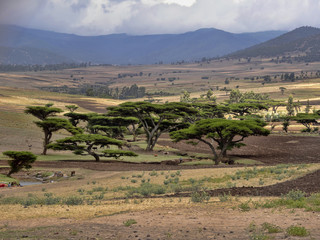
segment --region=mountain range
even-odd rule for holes
[[[166,63],[181,61],[193,61],[202,59],[203,57],[210,58],[221,56],[256,45],[277,37],[285,33],[284,31],[269,31],[261,32],[236,34],[212,28],[198,30],[181,34],[167,34],[134,36],[125,34],[115,34],[99,36],[81,36],[70,34],[59,33],[48,31],[24,28],[10,25],[0,25],[0,64],[49,64],[74,62],[76,63],[85,62],[89,62],[97,64],[152,64],[161,62]]]

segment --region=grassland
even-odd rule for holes
[[[319,212],[319,195],[292,203],[279,202],[282,198],[219,196],[205,200],[206,196],[194,195],[198,198],[204,197],[204,201],[199,203],[194,202],[191,197],[169,197],[180,192],[192,193],[223,188],[246,187],[263,187],[296,179],[320,169],[319,163],[306,164],[264,165],[261,161],[247,157],[236,157],[237,167],[199,168],[213,164],[208,153],[194,153],[187,156],[178,156],[179,150],[168,146],[157,145],[154,153],[147,153],[142,150],[145,146],[144,140],[140,140],[132,146],[140,153],[137,158],[122,157],[118,161],[138,163],[146,163],[180,159],[198,159],[181,165],[198,165],[194,169],[147,171],[125,170],[91,169],[80,167],[81,162],[96,164],[91,157],[74,155],[67,152],[58,153],[50,151],[48,156],[39,156],[37,161],[43,163],[54,163],[55,167],[36,167],[29,171],[13,176],[19,179],[35,181],[33,177],[39,173],[46,176],[60,171],[68,177],[51,177],[52,183],[0,190],[0,238],[7,239],[46,237],[50,239],[74,237],[79,239],[89,237],[116,239],[132,238],[139,234],[140,238],[147,239],[151,228],[157,235],[152,237],[163,239],[204,239],[214,236],[218,238],[226,235],[225,239],[235,239],[232,231],[246,239],[266,239],[270,236],[264,223],[277,224],[281,230],[275,238],[289,236],[289,227],[298,224],[306,227],[310,239],[319,237],[319,220],[309,210]],[[110,87],[121,87],[135,84],[146,87],[148,93],[163,91],[175,94],[174,96],[158,97],[163,101],[179,101],[179,96],[184,90],[191,91],[191,97],[198,97],[212,87],[219,102],[229,98],[224,91],[217,91],[216,87],[233,89],[238,86],[240,91],[251,91],[269,94],[272,98],[286,100],[291,93],[296,100],[303,101],[309,99],[315,102],[314,107],[320,109],[320,79],[308,79],[291,82],[276,81],[262,85],[260,79],[252,81],[244,78],[279,74],[289,72],[314,72],[320,68],[320,63],[304,64],[275,64],[266,59],[253,59],[250,63],[242,61],[212,61],[208,63],[172,65],[92,67],[51,72],[0,73],[0,152],[7,150],[28,150],[40,155],[42,147],[42,134],[33,122],[37,119],[23,113],[27,105],[42,105],[50,102],[66,111],[65,105],[74,104],[80,105],[79,112],[105,112],[105,107],[116,105],[124,101],[63,94],[42,91],[37,88],[49,86],[61,86],[76,87],[80,84],[93,84],[102,82]],[[118,74],[143,72],[142,76],[118,78]],[[59,167],[59,163],[78,161],[79,166]],[[54,140],[66,136],[67,132],[61,131],[54,135]],[[2,160],[0,169],[2,174],[8,170],[6,163]],[[131,219],[138,223],[127,227],[124,223]],[[240,78],[231,80],[230,84],[225,84],[225,78]],[[0,181],[9,181],[4,175],[0,175]],[[278,87],[286,87],[283,96]],[[110,159],[102,159],[102,164],[106,164]],[[173,77],[177,78],[172,83],[167,80]],[[71,178],[70,171],[75,171],[76,175]],[[281,132],[280,125],[273,130]],[[0,154],[0,160],[8,159]],[[290,126],[293,129],[302,127],[298,126]],[[165,82],[156,79],[165,78]],[[169,155],[162,154],[169,150]],[[101,236],[96,235],[100,229]]]

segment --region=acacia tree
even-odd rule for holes
[[[107,136],[115,138],[124,138],[123,134],[127,129],[134,137],[134,142],[136,139],[136,131],[135,129],[137,124],[139,120],[137,118],[131,117],[123,117],[119,116],[117,117],[113,117],[102,115],[98,115],[100,116],[94,116],[88,119],[88,125],[93,129],[98,131],[102,131]]]
[[[197,111],[195,114],[187,115],[184,117],[185,121],[190,122],[188,123],[193,123],[197,121],[202,119],[215,118],[224,118],[226,113],[230,112],[229,111],[229,107],[223,105],[207,103],[201,103],[195,102],[197,103],[193,103],[192,106]]]
[[[33,154],[29,152],[23,151],[7,151],[2,153],[5,155],[13,159],[8,161],[10,168],[10,170],[7,175],[9,178],[11,175],[11,174],[19,172],[21,169],[26,168],[24,169],[29,169],[33,166],[30,165],[35,161],[37,157]]]
[[[111,138],[97,134],[77,134],[77,135],[58,140],[54,143],[48,145],[48,148],[59,151],[60,150],[71,150],[74,154],[81,155],[90,155],[94,157],[96,161],[100,161],[100,157],[106,156],[107,157],[132,156],[138,156],[133,152],[129,151],[115,150],[109,150],[99,151],[97,147],[101,148],[108,147],[111,145],[117,146],[121,148],[123,144],[122,141]]]
[[[178,128],[186,127],[187,123],[183,121],[183,117],[194,114],[197,112],[190,104],[178,102],[180,103],[153,104],[148,102],[128,102],[121,104],[117,107],[111,107],[107,109],[109,110],[108,114],[115,116],[120,112],[119,116],[125,112],[127,116],[136,117],[144,130],[146,134],[146,140],[147,144],[146,151],[152,151],[158,139],[162,133],[172,131]]]
[[[77,107],[79,106],[74,105],[66,105],[65,107],[72,113],[79,108]]]
[[[52,136],[53,133],[59,130],[64,129],[73,134],[76,134],[81,132],[80,128],[75,128],[69,121],[65,119],[55,118],[48,118],[42,121],[36,121],[35,124],[40,128],[41,128],[44,133],[43,150],[42,154],[45,155],[47,154],[47,149],[48,149],[47,145],[50,144]]]
[[[44,106],[27,106],[25,112],[26,114],[30,114],[34,116],[40,120],[41,121],[35,121],[35,123],[38,127],[42,129],[44,133],[43,150],[42,154],[45,155],[47,154],[47,145],[49,144],[52,137],[53,132],[55,132],[59,130],[64,129],[68,131],[73,134],[78,133],[79,133],[80,130],[72,126],[70,122],[64,119],[54,118],[51,117],[57,116],[55,115],[64,111],[59,108],[52,107],[53,104],[49,103]]]
[[[242,142],[244,139],[250,136],[256,136],[260,135],[267,136],[271,132],[263,127],[266,125],[263,121],[257,119],[238,121],[240,120],[214,119],[203,119],[190,126],[189,128],[183,129],[169,133],[174,142],[178,142],[182,140],[188,140],[193,139],[208,145],[212,152],[214,156],[214,160],[216,165],[221,161],[224,156],[226,156],[227,150],[231,150],[235,147],[240,147],[245,145]]]
[[[27,114],[30,114],[36,117],[41,120],[44,120],[48,118],[48,117],[52,117],[59,113],[63,112],[63,110],[59,108],[52,107],[52,104],[48,104],[45,106],[27,106],[25,111],[23,111]]]
[[[317,119],[320,117],[316,114],[300,113],[299,113],[294,117],[292,117],[292,120],[294,120],[303,125],[307,128],[302,131],[306,132],[311,132],[312,130],[312,125],[317,123]]]
[[[258,103],[236,103],[234,104],[229,104],[228,106],[230,110],[230,113],[237,117],[240,117],[245,115],[249,115],[256,111],[264,110],[268,110],[268,108],[266,105]]]

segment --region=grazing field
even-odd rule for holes
[[[100,162],[96,162],[92,156],[79,156],[67,151],[56,152],[49,150],[46,156],[41,155],[43,134],[33,122],[36,118],[24,113],[25,107],[51,103],[67,112],[66,105],[77,104],[79,113],[97,112],[105,114],[107,106],[116,106],[126,100],[99,98],[44,91],[39,88],[65,85],[71,88],[84,84],[96,84],[102,82],[110,88],[120,88],[134,84],[145,87],[148,93],[165,92],[170,96],[152,96],[163,101],[179,101],[181,93],[186,90],[191,92],[191,97],[199,97],[211,88],[219,103],[229,98],[225,91],[219,91],[216,87],[270,94],[271,99],[286,100],[290,94],[304,105],[309,98],[312,108],[320,109],[320,78],[311,78],[289,82],[280,81],[279,76],[270,83],[262,84],[262,79],[251,80],[246,78],[294,72],[317,72],[320,68],[320,63],[279,64],[271,63],[269,59],[253,59],[249,62],[243,59],[205,62],[194,64],[138,66],[94,66],[86,68],[47,72],[0,73],[0,152],[11,150],[34,152],[39,157],[31,169],[12,174],[14,180],[31,184],[21,187],[0,188],[0,239],[211,239],[301,239],[320,239],[320,194],[320,137],[318,133],[299,133],[303,126],[297,123],[290,124],[288,133],[284,133],[280,123],[273,128],[272,134],[266,137],[255,136],[245,139],[245,147],[233,149],[227,156],[236,163],[231,166],[223,163],[213,165],[212,153],[207,146],[201,143],[195,146],[183,142],[173,143],[168,134],[163,134],[152,152],[144,150],[146,146],[144,135],[139,135],[138,140],[125,147],[140,155],[136,157],[121,157],[117,159],[102,157]],[[0,154],[0,183],[14,181],[5,176],[9,169],[8,158]],[[53,141],[71,135],[62,129],[53,135]],[[136,75],[118,78],[119,74]],[[283,95],[278,87],[286,87]],[[283,107],[277,111],[285,112],[287,108]],[[229,84],[225,84],[226,78],[231,79]]]

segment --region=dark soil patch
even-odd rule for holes
[[[320,169],[314,172],[302,177],[293,180],[280,183],[268,186],[260,187],[238,187],[221,189],[211,190],[207,192],[212,196],[217,196],[225,194],[229,194],[235,196],[235,195],[240,196],[279,196],[284,195],[293,190],[299,190],[304,192],[309,195],[316,192],[320,192]],[[188,193],[178,193],[173,196],[180,197],[188,197],[192,194]]]
[[[291,163],[295,164],[304,163],[320,163],[320,137],[314,136],[299,136],[285,135],[283,136],[271,135],[267,137],[249,137],[243,142],[247,145],[239,149],[235,149],[229,152],[229,156],[235,156],[243,158],[248,158],[262,162],[265,164],[284,164]],[[195,146],[188,144],[183,141],[178,143],[174,143],[169,140],[160,139],[158,144],[178,149],[182,152],[185,152],[189,154],[200,153],[210,154],[212,153],[207,145],[200,143]]]

